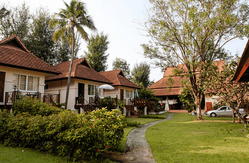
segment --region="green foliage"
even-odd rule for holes
[[[92,68],[98,72],[101,72],[106,70],[107,68],[107,57],[110,55],[105,53],[108,49],[109,42],[108,39],[108,35],[105,35],[102,33],[99,34],[93,35],[89,38],[88,45],[87,43],[88,52],[85,52],[86,57],[88,61]]]
[[[248,21],[249,15],[249,7],[247,1],[233,0],[203,0],[199,1],[189,0],[150,0],[151,4],[150,13],[147,20],[144,25],[146,30],[152,41],[147,44],[143,44],[144,56],[148,58],[154,59],[156,65],[163,68],[170,66],[174,66],[180,63],[183,64],[182,70],[190,82],[191,84],[191,90],[193,94],[197,111],[197,118],[201,120],[201,103],[204,91],[206,91],[203,83],[205,82],[208,72],[206,69],[202,69],[202,66],[216,60],[227,59],[228,56],[226,52],[223,48],[228,42],[237,38],[241,38],[248,35],[249,29]],[[201,75],[197,77],[197,71],[200,71]]]
[[[71,59],[69,71],[67,88],[66,95],[65,105],[65,109],[67,109],[68,100],[70,83],[71,73],[74,58],[75,54],[75,49],[77,49],[76,45],[77,45],[76,39],[78,33],[78,37],[85,39],[83,40],[88,40],[88,35],[84,29],[83,27],[86,27],[91,30],[96,30],[96,29],[92,20],[90,16],[88,15],[83,2],[76,0],[71,0],[70,4],[67,4],[64,0],[64,2],[66,9],[61,9],[60,12],[55,14],[51,20],[50,19],[49,26],[50,28],[55,30],[53,37],[53,40],[56,42],[61,39],[65,42],[69,42],[72,51],[71,55]]]
[[[147,118],[160,119],[165,119],[166,117],[159,116],[153,115],[141,115],[137,118]]]
[[[142,124],[139,123],[141,122],[133,121],[129,121],[126,119],[125,118],[124,125],[126,127],[136,127]]]
[[[26,97],[28,98],[22,98],[15,101],[12,107],[13,113],[13,115],[16,115],[22,113],[27,113],[33,116],[38,115],[44,116],[48,116],[52,114],[56,114],[60,112],[62,110],[54,106],[52,106],[40,101],[39,99],[34,99],[30,97]]]
[[[129,69],[130,64],[128,64],[126,60],[119,58],[117,58],[113,61],[112,66],[113,70],[122,70],[124,74],[127,79],[130,79],[130,67]]]
[[[12,146],[19,146],[35,148],[39,150],[54,153],[72,160],[74,161],[79,160],[90,159],[97,160],[103,157],[103,154],[110,150],[114,150],[118,147],[123,135],[123,124],[124,118],[119,110],[113,110],[110,112],[105,109],[100,109],[86,114],[77,114],[71,111],[67,110],[62,111],[57,114],[52,114],[48,116],[42,116],[40,115],[32,116],[28,114],[18,114],[15,116],[10,116],[7,121],[6,128],[0,128],[4,134],[1,138],[4,142],[5,145]],[[0,123],[4,122],[2,114],[0,112]]]
[[[219,101],[217,102],[227,105],[231,110],[235,111],[237,115],[239,115],[241,119],[245,122],[246,121],[239,113],[239,108],[244,107],[243,105],[249,105],[248,97],[249,87],[249,83],[247,82],[237,82],[232,80],[234,76],[235,68],[237,67],[239,58],[232,60],[222,67],[224,69],[221,71],[218,70],[217,66],[210,66],[210,74],[211,74],[208,79],[205,86],[210,90],[208,94],[213,95],[219,96]],[[247,112],[246,108],[244,112]],[[246,130],[246,125],[245,128]]]
[[[159,99],[155,97],[153,91],[149,89],[143,88],[141,89],[139,89],[138,92],[139,96],[138,99],[144,99],[149,101],[153,101],[157,103],[159,100]]]
[[[7,10],[2,12],[5,12],[5,15],[0,20],[0,35],[5,38],[7,38],[13,35],[17,35],[26,45],[26,37],[29,32],[29,20],[30,14],[29,9],[25,3],[24,2],[21,6],[13,7],[14,8],[8,7],[3,7]],[[9,12],[6,13],[6,12],[7,11]],[[1,5],[3,6],[2,3]]]
[[[4,143],[2,142],[4,137],[5,137],[5,133],[7,128],[7,126],[9,119],[11,116],[9,113],[5,112],[0,110],[0,143]]]
[[[183,80],[181,81],[182,87],[181,94],[178,96],[180,101],[185,107],[186,110],[188,110],[188,112],[192,112],[194,109],[195,108],[194,97],[193,93],[192,93],[190,84],[187,80]]]
[[[145,62],[143,62],[139,64],[135,64],[135,65],[131,73],[131,80],[138,85],[144,88],[147,88],[150,84],[149,76],[150,74],[150,65]]]
[[[109,97],[105,97],[102,99],[100,99],[99,108],[105,108],[109,111],[112,111],[110,110],[115,109],[115,105],[116,101],[115,102],[116,98],[114,101],[111,97],[107,96]]]

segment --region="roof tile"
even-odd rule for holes
[[[47,72],[48,73],[59,74],[59,72],[52,66],[43,61],[28,51],[26,48],[18,38],[17,36],[13,36],[0,42],[0,65],[3,65],[12,67],[16,67],[25,69],[29,69],[37,71]]]

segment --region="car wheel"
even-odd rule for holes
[[[216,117],[218,115],[216,113],[212,113],[211,112],[210,117]]]

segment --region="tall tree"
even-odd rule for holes
[[[86,56],[87,59],[92,68],[98,72],[105,71],[107,68],[107,58],[109,54],[106,54],[106,52],[108,49],[109,42],[108,39],[108,35],[104,35],[103,32],[102,33],[94,35],[92,35],[89,39],[87,46],[88,50],[88,52],[85,52]]]
[[[244,107],[245,104],[249,104],[248,98],[249,86],[249,82],[240,82],[232,81],[233,75],[234,77],[235,70],[238,64],[238,60],[234,59],[236,60],[231,60],[229,63],[224,66],[223,65],[223,70],[221,71],[220,72],[216,65],[209,68],[212,75],[209,76],[208,84],[206,85],[209,90],[209,94],[219,96],[219,102],[225,103],[225,105],[226,105],[238,115],[244,123],[245,127],[244,129],[246,132],[247,121],[245,117],[239,113],[239,108]],[[249,108],[245,108],[245,112],[249,115]],[[233,121],[235,122],[234,118],[234,114],[233,117]]]
[[[36,11],[36,13],[31,18],[32,22],[29,27],[30,32],[27,36],[27,42],[29,42],[26,46],[29,50],[39,58],[48,63],[52,65],[56,64],[55,63],[55,46],[53,41],[52,38],[54,31],[49,29],[49,22],[51,18],[49,14],[45,9],[41,8]]]
[[[135,83],[144,88],[147,88],[150,84],[149,76],[150,74],[150,65],[145,62],[143,62],[139,64],[135,64],[135,65],[131,73],[131,80]]]
[[[65,103],[65,107],[67,110],[68,99],[70,84],[71,73],[74,57],[76,31],[84,40],[88,40],[88,35],[86,31],[84,30],[83,26],[85,26],[92,30],[96,30],[95,26],[90,16],[88,15],[87,14],[84,3],[77,0],[72,0],[68,5],[65,1],[64,3],[66,7],[66,9],[61,9],[61,11],[60,12],[55,14],[50,22],[50,27],[56,29],[53,36],[53,40],[56,42],[61,38],[64,40],[69,40],[72,51],[71,57],[71,61],[69,69],[68,81],[67,86]]]
[[[189,80],[191,86],[191,90],[193,95],[197,112],[197,119],[202,119],[201,112],[201,104],[205,90],[203,84],[205,80],[206,69],[204,68],[207,63],[221,57],[220,56],[222,47],[228,42],[234,39],[248,35],[249,27],[248,20],[249,9],[246,1],[232,0],[233,1],[227,0],[150,0],[152,6],[148,20],[145,23],[145,28],[152,39],[152,43],[141,45],[144,49],[144,55],[149,58],[158,59],[157,65],[168,66],[178,61],[184,65],[185,69],[181,69]],[[200,73],[197,73],[197,68],[200,69]]]
[[[124,73],[127,79],[130,79],[130,67],[129,69],[130,64],[128,64],[126,60],[120,58],[116,58],[113,62],[112,64],[113,70],[122,70]]]
[[[4,37],[2,38],[7,38],[13,35],[17,35],[26,46],[27,35],[29,32],[29,21],[30,17],[29,6],[28,8],[24,2],[21,6],[19,6],[15,7],[7,10],[10,12],[1,19],[0,20],[0,35]]]

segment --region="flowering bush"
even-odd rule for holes
[[[51,152],[71,159],[74,161],[82,159],[97,159],[103,156],[103,154],[110,150],[118,148],[119,143],[123,136],[123,124],[124,118],[119,110],[108,111],[104,108],[87,114],[79,114],[66,110],[47,116],[43,116],[39,115],[33,116],[24,113],[9,117],[7,123],[6,128],[0,128],[6,134],[0,139],[3,139],[5,145],[14,146],[24,146],[34,148]],[[3,121],[1,118],[0,123]]]
[[[17,114],[26,112],[34,116],[35,115],[39,115],[46,116],[57,113],[61,111],[62,110],[54,106],[52,106],[40,101],[41,100],[30,98],[32,97],[25,97],[27,98],[22,98],[14,102],[13,107],[12,105],[13,114],[15,115]]]

